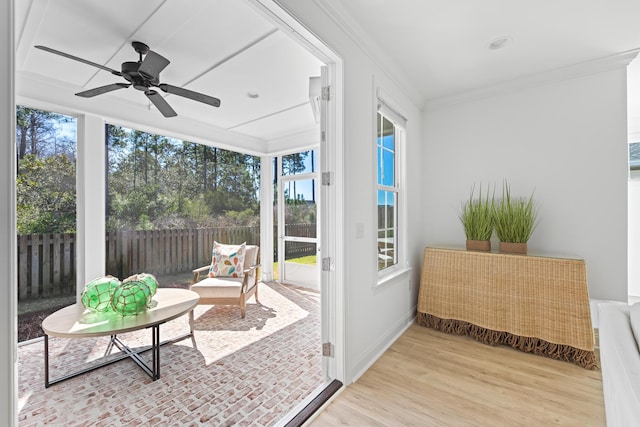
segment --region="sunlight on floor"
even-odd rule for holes
[[[294,324],[308,316],[309,312],[303,309],[277,292],[267,287],[261,287],[259,293],[259,304],[252,298],[247,302],[247,321],[241,321],[239,307],[219,307],[208,305],[198,305],[195,310],[195,327],[196,341],[201,352],[204,356],[208,365],[243,348],[251,345],[267,336]],[[220,316],[221,311],[231,311],[229,316]],[[225,318],[221,323],[220,318]]]

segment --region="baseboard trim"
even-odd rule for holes
[[[401,318],[394,327],[390,329],[388,333],[384,334],[381,339],[374,343],[354,367],[355,374],[352,375],[350,384],[356,382],[384,353],[416,320],[416,306],[412,311]]]

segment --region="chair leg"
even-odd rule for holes
[[[195,323],[194,316],[194,310],[191,310],[189,313],[189,318],[190,332],[193,336],[194,332],[194,321]]]
[[[241,318],[244,319],[246,315],[246,297],[244,293],[243,293],[240,298],[240,304],[241,314]]]
[[[258,285],[256,282],[255,289],[255,299],[256,303],[260,302],[258,300]]]

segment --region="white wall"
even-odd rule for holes
[[[17,280],[16,271],[17,253],[15,215],[15,161],[16,157],[14,140],[15,136],[15,108],[13,83],[14,66],[13,55],[14,49],[13,36],[14,32],[13,21],[13,2],[0,2],[0,138],[3,142],[0,146],[0,157],[2,178],[0,180],[0,198],[3,202],[0,211],[0,285],[0,353],[0,426],[11,426],[17,424],[17,389],[16,385],[17,375],[16,349],[17,335],[17,318],[16,307],[17,303],[16,286]]]
[[[424,247],[421,230],[423,225],[420,209],[419,189],[422,181],[421,149],[422,139],[421,112],[398,86],[334,20],[314,1],[284,0],[279,2],[343,59],[344,73],[344,145],[336,149],[343,158],[344,170],[335,172],[342,175],[344,184],[344,212],[336,213],[343,216],[345,232],[342,241],[336,242],[342,246],[345,258],[340,265],[345,265],[343,273],[345,307],[345,383],[349,383],[360,375],[413,319],[417,298],[417,285],[422,251]],[[376,221],[374,177],[376,163],[374,146],[375,116],[375,88],[380,86],[395,108],[407,118],[407,164],[409,193],[408,219],[409,239],[408,244],[409,262],[413,270],[382,286],[377,287],[376,256]],[[356,237],[356,224],[362,224],[365,237]]]
[[[500,183],[507,178],[515,195],[527,195],[535,188],[535,197],[539,204],[539,223],[529,243],[530,252],[574,255],[586,259],[590,298],[627,301],[627,191],[626,70],[624,65],[612,70],[511,91],[451,105],[429,108],[424,114],[426,148],[423,153],[426,176],[422,192],[426,243],[463,246],[465,237],[457,216],[461,201],[466,198],[473,183]]]

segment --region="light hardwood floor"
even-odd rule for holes
[[[507,346],[492,347],[478,342],[470,338],[446,334],[413,324],[359,380],[342,391],[310,424],[315,427],[322,426],[510,426],[529,425],[605,426],[601,370],[587,370],[572,364],[514,350]]]

